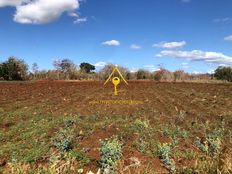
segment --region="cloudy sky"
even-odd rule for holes
[[[56,59],[67,58],[71,59],[77,64],[84,61],[94,64],[99,68],[103,66],[107,63],[112,63],[128,67],[133,71],[142,68],[152,71],[157,69],[161,66],[173,71],[178,69],[182,69],[188,72],[211,72],[219,65],[232,66],[232,0],[0,0],[0,61],[3,61],[10,56],[15,56],[23,59],[30,65],[35,62],[39,65],[40,69],[47,69],[52,68],[52,61]]]

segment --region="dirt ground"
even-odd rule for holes
[[[144,134],[144,138],[146,142],[152,144],[149,139],[151,138],[162,143],[169,142],[170,138],[163,136],[161,133],[165,125],[177,125],[189,132],[189,140],[181,139],[180,144],[177,149],[178,153],[187,149],[193,150],[197,154],[201,154],[200,150],[193,146],[196,136],[203,136],[200,131],[204,129],[201,126],[209,122],[212,130],[218,126],[220,121],[225,115],[231,115],[225,118],[227,134],[232,125],[232,120],[231,116],[232,109],[232,84],[202,83],[171,83],[148,81],[129,81],[129,85],[121,84],[118,87],[118,96],[114,96],[112,84],[103,85],[103,82],[94,81],[88,82],[46,81],[38,82],[4,82],[0,83],[0,116],[1,120],[0,125],[0,147],[2,151],[0,149],[0,167],[4,173],[4,168],[10,168],[6,165],[10,160],[10,156],[15,143],[19,149],[19,143],[26,143],[30,141],[30,138],[22,140],[21,137],[14,135],[13,131],[17,128],[19,132],[27,133],[27,125],[16,127],[23,122],[26,123],[39,116],[41,118],[49,114],[52,119],[76,116],[95,126],[90,132],[85,126],[78,128],[74,130],[88,132],[81,137],[77,151],[87,147],[86,154],[91,161],[83,169],[97,171],[97,162],[100,158],[99,148],[100,146],[99,139],[109,138],[115,135],[123,137],[123,157],[119,164],[122,168],[129,164],[132,157],[136,157],[141,163],[140,169],[135,171],[145,170],[149,162],[149,168],[156,170],[159,173],[164,173],[168,171],[162,163],[158,155],[154,156],[149,148],[144,153],[135,147],[134,143],[142,133],[128,133],[124,117],[131,124],[135,119],[148,120],[150,126],[155,133],[150,136]],[[180,166],[188,166],[194,163],[194,159],[185,160],[177,155],[172,155],[177,167]],[[34,162],[38,165],[42,165],[46,166],[49,156],[46,151],[44,157],[38,156]],[[47,134],[43,139],[50,139],[58,129],[60,125],[49,127]],[[140,101],[138,104],[117,104],[111,102],[115,101],[132,101]],[[231,143],[228,141],[223,141],[223,145],[231,149]],[[90,120],[92,115],[98,115],[97,121]],[[179,120],[179,116],[183,112],[186,116],[183,120]],[[196,123],[200,125],[198,130],[190,126]],[[34,138],[40,135],[35,133],[31,136]],[[85,120],[85,115],[89,120]],[[110,118],[108,122],[104,120]],[[49,146],[49,150],[54,147]],[[103,103],[109,101],[112,103]],[[100,124],[104,121],[104,125]],[[7,142],[8,144],[2,145]],[[26,152],[21,155],[27,154]]]
[[[139,110],[148,108],[156,110],[167,115],[175,114],[179,110],[184,110],[193,116],[195,116],[200,113],[204,113],[207,116],[214,116],[219,114],[224,111],[231,111],[232,101],[232,85],[228,84],[219,84],[187,83],[166,83],[144,82],[130,82],[128,86],[123,85],[119,86],[119,96],[113,96],[113,85],[103,86],[103,83],[99,82],[52,82],[38,82],[4,83],[0,83],[0,106],[6,111],[10,111],[18,108],[27,107],[32,108],[43,103],[47,103],[44,109],[58,115],[64,113],[82,114],[84,115],[100,110],[102,114],[115,112],[116,114],[129,115],[138,112]],[[91,104],[92,101],[99,101],[102,100],[130,100],[143,101],[145,104],[133,105],[109,105],[111,106],[105,105]]]

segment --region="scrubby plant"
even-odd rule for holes
[[[115,172],[117,168],[117,161],[121,158],[122,154],[122,145],[119,141],[118,138],[112,138],[114,139],[106,140],[101,142],[101,148],[100,150],[101,158],[99,163],[102,170],[105,174],[110,173],[115,173]]]
[[[133,145],[141,152],[144,153],[146,151],[148,144],[143,138],[139,138],[139,139],[135,141]]]
[[[66,128],[71,127],[75,122],[74,118],[65,118],[64,121],[63,121]]]
[[[171,151],[172,147],[171,146],[173,145],[166,143],[162,144],[158,144],[157,146],[157,150],[159,157],[165,166],[171,173],[175,173],[176,172],[176,168],[175,163],[173,159],[171,159],[170,154],[171,156]]]
[[[53,140],[55,146],[59,149],[61,153],[66,152],[72,149],[73,147],[72,148],[72,143],[74,135],[74,133],[73,129],[68,128],[66,129],[62,129],[58,132]]]
[[[132,123],[131,128],[131,130],[135,132],[140,132],[149,127],[148,121],[144,121],[139,119],[137,119]]]
[[[161,81],[162,77],[162,74],[160,73],[155,73],[153,77],[155,81]]]
[[[70,155],[69,153],[65,153],[64,155],[60,154],[52,154],[50,158],[50,164],[48,170],[48,172],[52,174],[54,173],[58,174],[69,173],[72,171],[74,171],[74,166],[75,158]]]
[[[221,137],[220,137],[216,134],[208,134],[207,136],[206,134],[205,141],[202,141],[198,136],[197,139],[195,142],[195,145],[203,152],[210,156],[215,157],[219,154],[222,142],[221,141]]]
[[[196,147],[197,147],[203,152],[208,154],[208,150],[209,146],[208,148],[208,142],[206,141],[202,142],[202,141],[198,136],[195,142]]]
[[[175,128],[170,128],[170,126],[166,125],[163,130],[162,133],[164,136],[172,138],[187,138],[188,136],[188,132],[186,130],[182,129],[178,126],[173,127]]]
[[[173,136],[175,137],[172,137],[172,141],[171,146],[173,148],[177,146],[179,142],[179,140],[177,136]]]
[[[204,158],[197,159],[194,166],[191,168],[192,173],[200,174],[204,173],[205,174],[231,174],[232,172],[232,162],[231,164],[232,158],[230,154],[230,150],[225,148],[219,153],[219,154],[216,158],[212,158],[208,156],[207,156]]]
[[[182,158],[186,159],[191,160],[196,158],[196,154],[193,150],[189,149],[184,150],[186,151],[178,150],[173,153],[173,157],[178,158]]]

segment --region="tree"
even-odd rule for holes
[[[162,77],[162,73],[159,72],[161,71],[156,71],[158,72],[155,72],[153,77],[155,81],[161,81]]]
[[[76,69],[76,66],[71,60],[67,59],[64,59],[60,60],[55,60],[53,63],[54,67],[58,70],[60,70],[64,72],[69,72]]]
[[[232,67],[220,67],[222,66],[218,67],[215,71],[214,77],[216,77],[216,79],[221,80],[226,80],[230,82],[232,82]]]
[[[174,79],[174,81],[181,80],[183,80],[185,74],[183,70],[177,70],[173,73]]]
[[[80,67],[81,71],[85,72],[86,73],[90,73],[90,72],[95,70],[95,66],[88,63],[83,62],[83,63],[80,64]]]
[[[60,76],[59,71],[60,71],[65,75],[65,79],[70,79],[70,75],[75,71],[76,71],[77,67],[71,60],[67,59],[64,59],[60,60],[56,60],[53,62],[53,66],[58,70],[58,76]],[[57,78],[60,79],[60,77]]]
[[[0,76],[5,80],[25,80],[27,76],[28,72],[28,65],[24,62],[25,61],[14,57],[9,57],[7,61],[3,62],[0,66]]]
[[[38,63],[33,63],[32,66],[32,72],[35,74],[37,74],[39,70],[39,68],[37,64]]]
[[[103,69],[100,70],[99,74],[102,80],[106,80],[112,72],[115,67],[116,66],[112,64],[108,64],[106,65],[105,65]],[[131,77],[131,74],[129,70],[127,68],[120,66],[117,67],[125,79],[126,78],[128,81]],[[115,71],[115,76],[119,76],[120,75],[116,72]]]
[[[148,79],[149,77],[149,72],[141,69],[137,71],[137,79]]]

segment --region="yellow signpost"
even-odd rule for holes
[[[105,85],[111,80],[114,86],[114,95],[118,95],[117,87],[120,83],[121,82],[120,78],[123,80],[126,85],[128,85],[127,81],[125,79],[121,73],[117,66],[115,66],[112,72],[104,84]],[[118,72],[119,76],[120,77],[114,77],[112,76],[116,73],[114,72]]]

